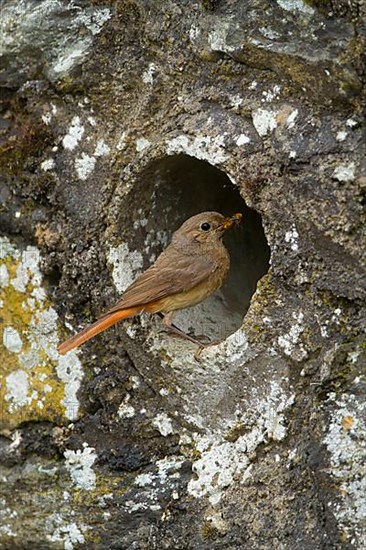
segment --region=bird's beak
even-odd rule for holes
[[[226,230],[230,228],[235,224],[239,224],[242,218],[242,214],[241,213],[237,213],[232,216],[227,218],[226,218],[221,227],[222,227],[222,229]]]

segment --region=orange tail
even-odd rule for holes
[[[141,311],[142,307],[133,307],[127,309],[121,310],[114,313],[108,314],[82,330],[62,343],[58,348],[58,352],[62,355],[79,346],[83,343],[121,320],[132,316]]]

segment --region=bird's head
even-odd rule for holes
[[[206,243],[213,243],[219,241],[222,237],[226,230],[230,228],[234,225],[240,223],[242,216],[240,212],[230,217],[226,217],[217,212],[204,212],[191,217],[185,221],[179,229],[174,233],[172,242],[176,242],[178,240],[188,242],[205,244]]]

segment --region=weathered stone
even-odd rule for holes
[[[364,138],[363,5],[359,2],[239,1],[222,2],[91,1],[4,1],[2,8],[1,84],[3,104],[0,121],[0,224],[3,235],[0,245],[1,429],[0,445],[1,499],[0,545],[5,548],[240,549],[278,548],[285,549],[365,548],[365,274],[364,220],[365,171]],[[204,304],[176,316],[178,325],[221,341],[195,357],[196,347],[162,333],[159,320],[144,315],[115,326],[85,345],[82,350],[60,358],[56,348],[60,339],[88,323],[109,306],[140,271],[154,260],[181,221],[197,211],[244,212],[244,225],[227,236],[233,267],[223,290]]]

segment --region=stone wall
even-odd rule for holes
[[[365,243],[364,33],[365,5],[362,1],[329,0],[322,2],[295,0],[110,1],[4,0],[1,10],[0,226],[1,408],[0,467],[1,477],[0,542],[1,548],[202,549],[303,549],[366,548],[365,415]],[[137,274],[154,260],[178,225],[191,214],[207,209],[244,213],[243,226],[227,238],[233,267],[222,292],[176,319],[180,326],[210,335],[220,342],[204,350],[197,361],[195,346],[162,333],[158,319],[143,315],[113,327],[76,351],[60,357],[56,345],[111,305]]]

